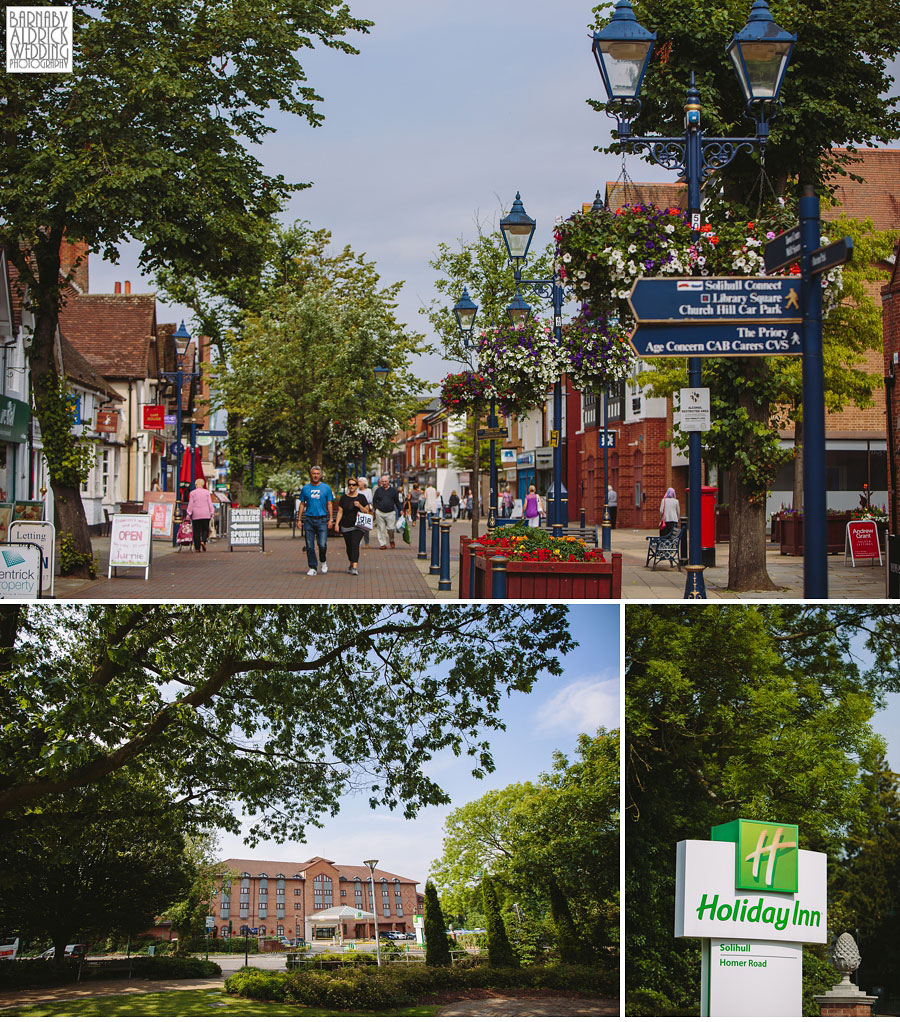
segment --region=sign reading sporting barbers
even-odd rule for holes
[[[797,825],[739,819],[711,829],[711,841],[682,841],[677,845],[675,937],[699,937],[702,941],[701,1014],[707,1016],[802,1016],[802,944],[827,942],[827,883],[825,854],[800,849]]]

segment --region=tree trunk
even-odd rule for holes
[[[802,509],[803,505],[803,459],[802,455],[803,439],[803,425],[802,418],[795,419],[794,456],[794,478],[792,502],[792,507],[796,510]]]
[[[481,418],[481,407],[477,401],[473,407],[472,417],[473,451],[473,471],[470,491],[472,498],[472,510],[471,533],[473,539],[477,539],[480,533],[480,446],[478,434]]]
[[[36,279],[31,287],[30,302],[35,319],[35,325],[29,355],[30,378],[38,420],[45,443],[55,436],[57,446],[65,445],[70,432],[67,426],[54,419],[47,421],[40,415],[43,402],[57,386],[59,378],[55,341],[58,329],[60,253],[61,230],[52,232],[33,249],[36,264]],[[72,535],[75,555],[81,555],[83,563],[70,572],[77,577],[91,577],[92,546],[79,486],[65,483],[57,475],[56,467],[47,459],[55,501],[59,536]],[[65,430],[65,436],[56,435],[61,430]]]
[[[739,464],[729,469],[730,514],[730,531],[728,589],[735,591],[777,590],[766,569],[765,501],[766,490],[759,491],[758,486],[751,487],[741,479],[741,469]],[[749,389],[740,396],[739,404],[746,412],[751,430],[757,424],[766,425],[771,415],[768,400],[758,404],[753,398]],[[746,379],[752,379],[756,374],[766,371],[764,360],[741,359]],[[751,432],[747,440],[753,440]]]

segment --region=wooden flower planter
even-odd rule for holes
[[[506,599],[513,600],[543,599],[558,600],[587,599],[620,599],[622,580],[622,554],[612,552],[611,559],[604,562],[546,562],[506,561]],[[490,598],[493,582],[492,558],[478,556],[474,559],[475,581],[475,597]]]
[[[780,542],[780,553],[784,555],[802,556],[804,551],[803,542],[803,514],[792,514],[781,517]],[[851,517],[849,513],[827,514],[827,527],[826,550],[827,554],[841,554],[844,550],[846,526]]]

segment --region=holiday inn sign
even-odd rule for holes
[[[701,1005],[704,1016],[789,1016],[802,1014],[802,943],[826,943],[827,925],[826,855],[801,849],[797,825],[738,819],[711,829],[711,841],[688,840],[677,843],[675,936],[702,939]]]

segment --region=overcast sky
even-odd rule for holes
[[[405,820],[401,812],[369,809],[365,795],[344,798],[339,816],[325,821],[324,828],[310,832],[307,844],[265,842],[251,851],[238,836],[222,835],[221,846],[224,857],[247,857],[299,862],[318,854],[342,864],[356,864],[375,856],[384,868],[424,883],[429,874],[429,864],[442,853],[443,822],[450,811],[492,790],[525,780],[537,780],[538,774],[551,768],[553,750],[573,753],[579,733],[594,733],[598,727],[618,728],[620,707],[620,614],[618,605],[573,605],[570,609],[570,631],[580,645],[562,659],[564,674],[559,677],[541,676],[530,694],[514,693],[503,700],[500,714],[507,729],[489,738],[497,770],[481,781],[472,777],[467,756],[457,760],[449,750],[435,756],[429,775],[450,794],[452,805],[426,809],[414,820]]]

